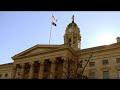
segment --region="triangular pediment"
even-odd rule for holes
[[[11,58],[13,59],[21,57],[28,56],[39,53],[43,53],[48,51],[52,51],[58,48],[63,47],[63,45],[36,45],[32,47],[14,56]]]

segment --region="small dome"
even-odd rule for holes
[[[77,27],[77,24],[73,22],[74,23],[70,23],[67,27],[69,28],[73,26],[71,25],[73,24],[74,27]]]

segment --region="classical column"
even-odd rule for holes
[[[39,61],[40,64],[39,75],[38,79],[43,79],[44,71],[44,60]]]
[[[52,58],[50,59],[51,63],[51,68],[50,75],[50,79],[54,79],[55,77],[55,58]]]
[[[19,67],[16,67],[16,70],[15,79],[18,79],[19,75],[18,77],[18,73]]]
[[[12,79],[15,79],[16,71],[16,65],[13,65],[13,68]]]
[[[21,68],[20,75],[20,79],[23,79],[24,77],[24,72],[25,64],[21,64]]]
[[[73,41],[74,43],[73,38],[73,31],[72,33],[71,44],[72,48],[73,46]]]
[[[34,62],[30,62],[29,64],[30,64],[29,76],[28,79],[32,79],[34,74]]]
[[[63,72],[62,79],[66,79],[68,76],[68,61],[67,57],[62,58],[64,59],[63,62]]]

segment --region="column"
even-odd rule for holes
[[[66,79],[68,76],[68,61],[67,57],[64,57],[63,64],[63,72],[62,79]]]
[[[81,50],[81,37],[80,35],[79,42],[79,47]]]
[[[73,36],[74,36],[73,32],[74,28],[72,27],[72,33],[71,42],[71,46],[74,47],[73,44],[74,40]],[[73,26],[73,22],[72,25]]]
[[[51,68],[50,75],[50,79],[54,79],[55,77],[55,58],[52,58],[50,59],[51,63]]]
[[[38,79],[43,79],[44,71],[44,60],[38,62],[40,63],[39,75]]]
[[[18,66],[16,69],[15,79],[18,79],[19,78],[18,74],[19,68]]]
[[[12,79],[15,79],[16,71],[16,65],[13,65],[13,68]]]
[[[20,79],[23,79],[24,77],[24,70],[25,64],[21,64],[21,68],[20,75]]]
[[[29,64],[30,64],[29,76],[28,79],[32,79],[34,74],[34,62],[30,62]]]

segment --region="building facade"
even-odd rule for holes
[[[58,45],[39,45],[39,44],[32,47],[12,57],[12,58],[14,62],[12,63],[11,63],[0,65],[0,78],[3,79],[66,79],[68,75],[69,76],[70,72],[72,74],[68,69],[70,68],[75,72],[77,65],[78,62],[82,62],[82,65],[78,71],[82,71],[85,66],[85,68],[83,74],[84,75],[85,75],[90,79],[119,79],[120,77],[120,39],[118,36],[117,41],[118,42],[108,45],[106,45],[95,47],[85,49],[81,49],[81,38],[80,29],[74,21],[74,16],[72,17],[72,21],[71,23],[67,25],[64,36],[64,44]],[[88,61],[89,59],[89,63]]]

